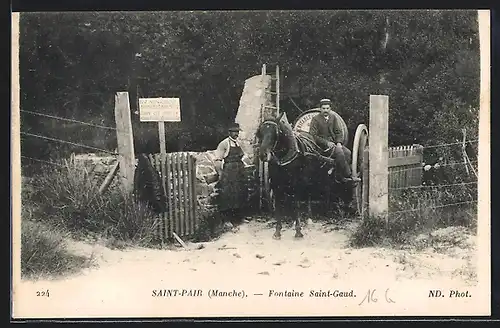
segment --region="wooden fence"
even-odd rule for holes
[[[198,227],[196,185],[196,158],[188,153],[181,152],[177,153],[166,153],[165,184],[167,200],[167,211],[159,224],[157,233],[164,240],[172,239],[174,231],[179,237],[189,237],[193,235]],[[161,172],[161,166],[160,154],[150,154],[149,159],[158,172]]]
[[[389,147],[389,190],[396,191],[400,188],[404,188],[408,187],[421,185],[422,181],[423,146],[419,145],[414,145],[408,146]]]

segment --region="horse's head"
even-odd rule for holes
[[[274,119],[269,119],[262,122],[257,132],[257,136],[259,148],[259,156],[262,161],[268,162],[272,159],[272,154],[278,142],[281,132],[282,134],[280,121],[283,114],[283,112],[278,118]]]

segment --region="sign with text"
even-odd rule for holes
[[[143,122],[177,122],[181,121],[180,110],[180,98],[140,98],[139,103],[140,121]]]
[[[320,111],[316,112],[312,112],[302,115],[297,121],[294,126],[294,130],[299,131],[309,132],[310,125],[313,117],[317,115]]]

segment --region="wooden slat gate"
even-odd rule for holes
[[[167,153],[165,170],[166,174],[165,184],[167,200],[167,211],[164,215],[158,227],[158,233],[162,240],[172,240],[174,231],[179,237],[188,237],[193,236],[198,226],[196,187],[196,159],[193,155],[183,152],[176,153]],[[161,174],[160,159],[160,154],[150,154],[149,159],[159,174]]]
[[[389,147],[389,189],[392,189],[397,192],[398,188],[403,188],[421,185],[422,181],[423,146],[419,145],[414,145],[408,146]]]

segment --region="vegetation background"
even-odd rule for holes
[[[114,94],[119,91],[129,91],[133,110],[137,110],[137,97],[181,97],[182,122],[169,124],[166,132],[167,146],[170,151],[214,149],[224,135],[227,124],[234,120],[245,80],[260,73],[262,64],[279,65],[282,73],[281,106],[292,120],[302,111],[316,106],[319,99],[326,97],[333,99],[335,108],[346,121],[352,136],[358,124],[368,122],[369,94],[387,94],[390,98],[390,122],[389,141],[391,146],[418,143],[425,145],[453,142],[462,139],[462,128],[467,127],[468,136],[477,137],[479,102],[479,52],[477,11],[415,10],[383,11],[317,11],[107,12],[23,13],[20,20],[21,38],[20,46],[21,108],[114,127]],[[115,131],[96,129],[22,113],[22,131],[68,140],[111,150],[116,147]],[[23,136],[22,153],[38,158],[66,156],[76,148],[30,137]],[[159,152],[157,129],[155,123],[139,123],[139,115],[133,115],[134,134],[137,152]]]

